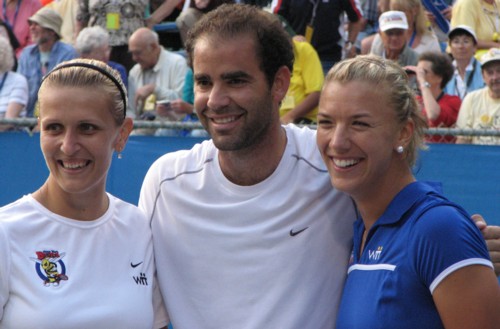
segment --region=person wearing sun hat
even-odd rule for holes
[[[487,129],[500,130],[500,48],[490,48],[481,58],[481,69],[483,78],[486,86],[470,93],[466,95],[460,109],[457,121],[457,128],[464,129]],[[496,136],[458,136],[457,143],[492,145],[500,145],[500,137]]]
[[[485,85],[482,75],[480,62],[474,56],[477,49],[477,38],[473,29],[466,25],[460,25],[451,29],[448,34],[448,40],[450,52],[453,58],[454,74],[452,78],[448,83],[444,89],[445,93],[458,96],[463,100],[468,93],[481,88]]]
[[[379,18],[379,32],[383,43],[383,47],[379,49],[371,48],[371,54],[377,55],[387,59],[393,60],[399,63],[403,67],[409,65],[416,65],[418,60],[418,54],[407,45],[406,34],[406,30],[408,30],[408,23],[405,13],[400,11],[385,11]]]
[[[32,117],[34,114],[38,90],[43,76],[59,63],[79,57],[76,51],[71,45],[61,42],[60,30],[62,23],[62,18],[57,12],[49,8],[43,7],[28,19],[30,34],[33,44],[25,48],[22,52],[19,61],[18,72],[24,75],[28,79],[29,97],[28,103],[26,108],[28,117]]]

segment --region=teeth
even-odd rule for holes
[[[236,117],[226,117],[222,118],[214,118],[213,121],[218,124],[223,124],[232,122],[236,120]]]
[[[348,160],[344,160],[334,159],[333,162],[334,162],[336,166],[343,168],[349,167],[354,165],[358,163],[360,161],[352,159]]]
[[[85,162],[79,163],[67,163],[63,162],[63,167],[67,169],[77,169],[82,168],[86,166],[86,164]]]

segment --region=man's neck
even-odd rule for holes
[[[388,50],[386,49],[385,55],[386,59],[394,60],[398,60],[399,56],[403,53],[405,46],[400,50],[398,51]]]
[[[42,43],[38,44],[38,49],[39,47],[40,52],[50,52],[52,49],[57,40],[48,40]]]
[[[500,99],[500,92],[498,93],[495,92],[490,89],[488,91],[489,96],[493,99],[497,100]]]
[[[273,137],[266,140],[245,150],[235,151],[219,151],[219,163],[222,171],[228,180],[240,186],[249,186],[257,184],[263,181],[271,175],[277,168],[282,158],[286,147],[287,139],[285,130],[280,126],[277,131],[274,131]]]

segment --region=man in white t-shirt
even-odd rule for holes
[[[488,52],[483,55],[481,59],[481,68],[484,81],[486,86],[480,89],[467,94],[462,103],[456,124],[458,128],[465,129],[500,129],[500,48],[491,48]],[[496,145],[500,145],[500,137],[496,136],[461,136],[457,138],[457,143]]]
[[[201,123],[213,138],[186,150],[164,155],[151,166],[142,185],[139,205],[146,213],[151,223],[159,284],[174,329],[211,328],[333,328],[352,246],[352,224],[356,216],[354,204],[348,196],[332,188],[327,170],[317,149],[314,131],[289,125],[281,127],[278,108],[288,89],[293,62],[293,49],[290,39],[277,18],[254,7],[243,5],[224,5],[204,16],[190,32],[186,45],[187,55],[194,72],[195,106]]]

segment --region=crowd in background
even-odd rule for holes
[[[129,115],[138,120],[197,121],[196,110],[193,106],[193,77],[185,57],[184,46],[187,32],[201,16],[225,3],[244,2],[256,5],[277,15],[293,40],[295,60],[291,86],[279,109],[282,123],[315,124],[319,97],[326,73],[335,63],[343,59],[370,53],[395,61],[405,68],[429,127],[473,129],[500,129],[500,0],[378,0],[340,1],[278,0],[269,1],[199,0],[132,0],[103,2],[96,0],[0,0],[0,118],[33,117],[37,115],[37,95],[43,76],[61,62],[79,57],[101,60],[119,72],[129,92]],[[500,144],[499,137],[459,137],[428,135],[428,142]],[[172,24],[181,42],[177,48],[154,31],[158,24]],[[205,135],[204,131],[177,131],[166,129],[155,130],[147,129],[135,133],[165,135]],[[14,129],[7,125],[0,125],[0,131]]]

